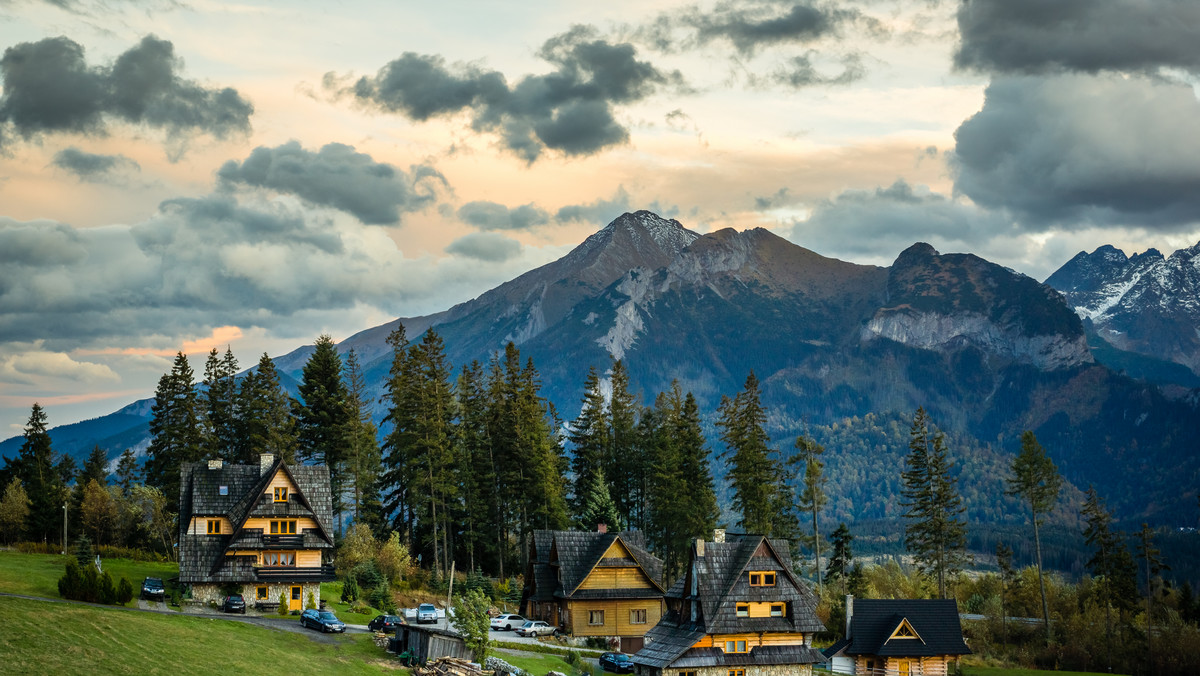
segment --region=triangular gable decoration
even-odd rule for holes
[[[925,643],[924,641],[911,625],[907,618],[902,618],[900,622],[891,634],[885,643],[889,642],[893,639],[915,639]]]

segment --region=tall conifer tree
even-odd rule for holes
[[[796,438],[794,446],[798,453],[789,461],[804,465],[803,485],[799,497],[799,507],[801,511],[808,512],[811,517],[812,536],[810,541],[814,555],[813,572],[819,588],[822,583],[822,576],[820,570],[820,534],[818,524],[818,514],[822,510],[828,499],[824,491],[825,480],[823,474],[824,464],[819,460],[825,449],[809,437],[802,435]]]
[[[290,398],[280,385],[277,371],[273,362],[267,354],[263,353],[256,368],[242,379],[238,394],[237,441],[235,446],[238,450],[235,456],[243,463],[254,464],[258,462],[260,454],[271,454],[289,464],[296,464],[297,435],[295,419]]]
[[[341,532],[343,505],[343,478],[351,412],[348,403],[348,394],[342,378],[342,362],[330,335],[321,335],[315,343],[315,349],[304,367],[299,388],[300,400],[295,404],[300,459],[326,465],[330,474],[331,494],[338,532]]]
[[[32,541],[55,542],[61,531],[62,510],[68,493],[59,468],[55,463],[55,456],[47,427],[47,415],[38,403],[34,403],[23,434],[24,440],[19,450],[16,466],[16,475],[20,480],[28,497],[30,510],[26,522],[26,534]]]
[[[949,460],[944,437],[940,431],[930,430],[930,422],[924,408],[918,408],[910,432],[910,451],[906,459],[903,473],[902,504],[906,509],[905,544],[923,572],[934,575],[937,580],[940,598],[947,598],[947,581],[965,565],[966,525],[961,516],[965,510],[956,488],[957,478],[951,476],[953,462]]]
[[[236,376],[239,364],[228,346],[226,352],[222,357],[214,347],[210,352],[205,365],[204,390],[204,409],[206,456],[211,459],[220,458],[236,459],[238,455],[238,392]]]
[[[728,475],[733,493],[733,504],[742,516],[740,524],[746,532],[794,541],[798,524],[795,512],[795,501],[785,468],[769,445],[770,440],[765,430],[766,414],[761,402],[757,377],[751,370],[742,391],[733,399],[723,397],[718,413],[719,418],[717,422],[726,449],[722,456],[728,460]]]
[[[1021,437],[1021,450],[1012,463],[1012,476],[1008,481],[1007,494],[1021,498],[1030,508],[1035,544],[1035,560],[1037,568],[1042,605],[1045,638],[1048,643],[1051,639],[1048,604],[1043,576],[1040,536],[1040,525],[1057,501],[1063,481],[1056,467],[1036,438],[1032,431],[1026,430]]]
[[[608,489],[624,524],[632,528],[644,528],[644,510],[647,486],[647,467],[644,456],[637,441],[637,425],[640,408],[635,398],[629,391],[629,376],[623,360],[618,360],[613,363],[611,374],[611,394],[609,404],[609,448],[605,469],[608,480]]]
[[[180,492],[180,473],[182,463],[199,461],[204,457],[205,449],[193,373],[185,354],[178,352],[171,371],[161,377],[155,395],[150,426],[151,439],[147,452],[145,467],[146,484],[159,488],[166,501],[167,512],[178,512]]]
[[[582,524],[589,509],[589,502],[595,503],[601,491],[596,484],[604,479],[606,466],[609,462],[610,436],[606,405],[598,374],[593,366],[586,376],[580,414],[569,426],[568,438],[572,449],[570,465],[573,475],[571,508],[574,519]],[[608,494],[607,482],[602,492]],[[594,523],[585,527],[590,529],[596,527]],[[611,501],[611,496],[604,499]]]

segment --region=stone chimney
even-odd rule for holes
[[[853,606],[854,596],[851,594],[847,594],[845,598],[845,637],[850,639],[851,635],[850,632],[853,613]]]
[[[705,541],[701,538],[695,539],[695,555],[698,557],[705,557]]]
[[[223,466],[223,459],[215,459],[213,460],[208,460],[207,466],[209,470],[220,470]]]
[[[273,464],[275,459],[274,454],[264,453],[260,455],[260,476],[268,471]]]
[[[726,530],[721,528],[718,528],[713,530],[713,543],[724,543]]]
[[[596,532],[600,534],[607,534],[607,525],[604,523],[598,523]]]

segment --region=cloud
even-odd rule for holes
[[[67,132],[104,135],[114,120],[165,131],[170,139],[179,143],[194,134],[206,133],[219,138],[249,131],[253,107],[232,88],[210,89],[179,76],[183,63],[175,54],[173,44],[150,35],[119,56],[111,66],[90,66],[84,61],[84,47],[65,37],[48,38],[35,42],[21,43],[6,49],[0,61],[0,76],[3,80],[3,94],[0,98],[0,122],[26,140],[46,133]]]
[[[446,248],[446,252],[468,258],[486,262],[501,262],[513,259],[520,255],[522,248],[519,242],[501,234],[492,232],[478,232],[466,235],[451,242]]]
[[[864,256],[876,259],[887,259],[915,241],[929,241],[937,246],[974,247],[1016,232],[1010,219],[1001,213],[990,212],[969,203],[940,195],[920,186],[914,188],[901,178],[890,186],[867,190],[849,190],[815,205],[808,219],[794,222],[789,238],[803,246],[825,253],[857,259]]]
[[[89,182],[108,182],[118,178],[120,174],[130,171],[141,171],[138,163],[122,155],[95,154],[86,152],[72,146],[59,151],[54,157],[52,164],[75,175],[79,180]]]
[[[442,56],[408,53],[382,67],[373,77],[361,77],[351,86],[343,88],[332,74],[325,75],[325,87],[350,95],[362,103],[418,121],[470,112],[473,131],[498,135],[502,146],[531,164],[549,149],[570,156],[589,155],[628,141],[628,130],[615,119],[614,106],[640,101],[664,87],[683,82],[679,73],[663,73],[648,62],[638,60],[632,44],[611,44],[589,27],[578,26],[545,42],[538,55],[556,68],[546,75],[528,75],[510,86],[502,74],[473,65],[447,66]]]
[[[588,223],[604,226],[620,215],[630,211],[630,195],[621,185],[611,199],[601,199],[585,204],[564,206],[557,210],[555,220],[565,223],[570,222],[579,222]]]
[[[819,85],[840,85],[849,84],[863,78],[866,72],[860,55],[856,54],[847,55],[841,59],[842,72],[836,75],[822,75],[811,61],[816,52],[809,53],[788,59],[771,76],[772,81],[795,89]]]
[[[1102,2],[1091,0],[968,0],[960,4],[957,17],[962,38],[953,58],[957,67],[997,73],[1024,74],[1069,70],[1095,73],[1105,70],[1130,71],[1152,71],[1166,65],[1196,72],[1200,64],[1200,5],[1193,0],[1106,0]]]
[[[413,165],[407,173],[386,163],[375,162],[370,155],[356,152],[352,146],[335,143],[328,144],[315,153],[304,149],[294,140],[274,148],[258,147],[241,163],[230,159],[218,171],[218,178],[228,186],[238,184],[269,189],[294,195],[312,204],[333,207],[352,214],[364,223],[385,225],[399,223],[401,213],[421,210],[436,200],[438,187],[449,187],[443,175],[428,164]]]
[[[955,131],[956,147],[950,161],[955,174],[955,190],[985,207],[1011,209],[1028,229],[1042,232],[1054,224],[1070,229],[1109,224],[1132,224],[1173,231],[1200,222],[1200,104],[1190,86],[1152,78],[1135,76],[1066,74],[1052,77],[1029,76],[996,78],[987,89],[982,110],[967,120]]]
[[[828,36],[837,36],[843,24],[863,17],[857,10],[839,9],[828,5],[822,6],[812,3],[797,2],[784,5],[767,4],[754,6],[732,4],[720,5],[707,13],[694,7],[679,16],[678,23],[693,30],[690,40],[701,47],[715,41],[728,41],[742,55],[751,56],[764,47],[782,44],[807,44]]]
[[[546,211],[532,203],[519,206],[511,209],[504,205],[488,201],[472,201],[459,208],[456,215],[459,219],[482,230],[527,230],[549,222],[549,216]]]
[[[68,354],[58,352],[26,351],[3,356],[0,360],[0,381],[28,384],[36,383],[39,377],[55,377],[83,383],[113,382],[121,379],[108,365],[73,360]]]

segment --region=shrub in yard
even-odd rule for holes
[[[564,661],[569,665],[573,667],[578,667],[582,662],[580,654],[575,651],[568,651],[565,656]]]
[[[356,566],[352,571],[352,575],[356,580],[359,586],[364,589],[374,589],[387,581],[383,574],[382,574],[373,560],[368,560]]]
[[[85,535],[81,535],[77,540],[74,554],[76,559],[81,567],[85,567],[92,564],[94,556],[92,545],[90,539]]]
[[[84,584],[82,569],[76,559],[68,559],[64,576],[59,579],[58,584],[58,588],[61,596],[66,599],[76,600],[81,598],[83,584]]]
[[[359,599],[360,592],[357,581],[353,575],[349,575],[344,582],[341,597],[342,603],[352,604]]]
[[[101,603],[108,604],[114,604],[116,601],[116,589],[111,574],[106,570],[99,579],[98,590],[98,598]]]
[[[288,600],[286,592],[281,592],[278,601],[279,603],[277,611],[278,615],[282,617],[286,616],[288,612]]]
[[[394,612],[394,602],[388,586],[385,582],[374,588],[370,594],[368,599],[370,604],[381,612],[386,614],[390,614]]]
[[[133,586],[127,578],[122,577],[117,589],[116,601],[118,604],[125,605],[133,598]]]
[[[306,605],[306,609],[310,610],[314,610],[318,607],[315,598],[314,593],[310,590],[308,597]]]

